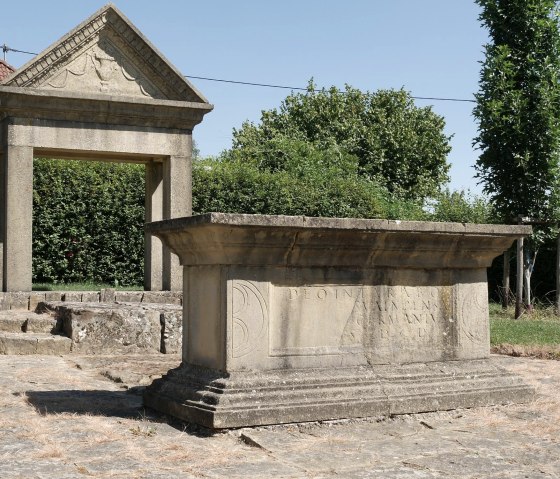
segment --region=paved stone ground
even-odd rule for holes
[[[503,366],[524,376],[538,391],[538,399],[533,404],[482,408],[449,412],[404,416],[388,419],[355,420],[245,429],[214,434],[196,427],[174,423],[141,408],[140,385],[178,363],[178,358],[165,356],[114,358],[104,357],[0,356],[0,478],[249,478],[385,478],[389,479],[432,478],[490,479],[560,478],[560,362],[502,357],[496,358]]]

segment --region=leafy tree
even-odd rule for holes
[[[492,42],[485,46],[485,60],[482,67],[479,92],[476,96],[474,115],[479,124],[479,133],[474,142],[482,151],[476,164],[477,174],[502,219],[510,221],[520,214],[549,219],[557,217],[558,161],[560,146],[559,102],[560,98],[560,34],[555,0],[476,0],[484,8],[479,18],[489,31]]]
[[[472,223],[494,223],[496,220],[492,204],[487,201],[484,197],[476,196],[464,191],[451,191],[447,189],[439,194],[432,205],[433,213],[430,220],[434,221]]]
[[[195,214],[213,211],[240,213],[297,215],[333,217],[385,218],[404,219],[423,219],[426,215],[417,201],[393,198],[385,188],[357,174],[357,159],[333,149],[320,152],[311,144],[297,140],[284,140],[282,148],[286,155],[286,169],[278,171],[262,170],[253,163],[230,158],[228,162],[212,158],[196,161],[193,167],[193,209]]]
[[[391,192],[408,198],[419,199],[435,195],[448,179],[449,166],[445,160],[450,150],[449,139],[444,133],[444,120],[428,107],[420,108],[416,107],[409,93],[402,90],[380,90],[373,93],[360,91],[347,85],[343,93],[334,87],[317,91],[311,80],[306,93],[292,93],[284,100],[279,108],[262,112],[261,123],[245,122],[240,129],[234,131],[233,149],[225,154],[225,159],[235,158],[253,162],[260,170],[279,171],[287,168],[286,162],[289,157],[283,148],[289,139],[310,144],[318,151],[338,150],[342,157],[350,155],[357,160],[357,170],[359,174],[381,185]]]
[[[556,0],[476,0],[482,8],[480,19],[489,32],[492,42],[486,45],[474,115],[479,124],[479,133],[474,142],[482,152],[476,164],[477,174],[495,206],[496,212],[503,221],[511,222],[519,213],[544,220],[558,219],[558,164],[560,149],[560,37],[557,4]],[[527,266],[526,283],[526,299],[529,299],[531,270],[535,253],[544,236],[541,230],[531,238],[525,261]]]

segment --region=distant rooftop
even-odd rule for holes
[[[0,59],[0,82],[2,81],[8,76],[15,71],[15,68],[10,65],[4,61]]]

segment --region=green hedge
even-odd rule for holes
[[[200,213],[212,211],[237,213],[299,215],[333,217],[420,219],[424,219],[426,214],[417,202],[393,199],[384,188],[366,179],[350,175],[342,175],[339,171],[322,168],[315,169],[313,174],[294,174],[293,172],[260,170],[252,164],[235,161],[221,161],[209,159],[196,162],[193,169],[193,212]]]
[[[91,281],[104,283],[126,285],[143,284],[144,249],[143,240],[144,206],[144,167],[140,165],[78,161],[36,159],[34,164],[33,225],[33,281],[58,283]]]

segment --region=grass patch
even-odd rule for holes
[[[490,337],[492,346],[504,344],[517,345],[539,346],[544,345],[560,345],[560,318],[555,313],[553,307],[535,307],[532,313],[523,314],[518,320],[514,320],[514,311],[512,307],[504,311],[500,305],[491,303],[490,306]]]
[[[109,284],[88,282],[82,283],[34,283],[32,287],[32,291],[99,291],[102,289],[113,288],[117,290],[128,291],[143,291],[144,289],[143,285],[122,286],[118,285],[117,286]]]

